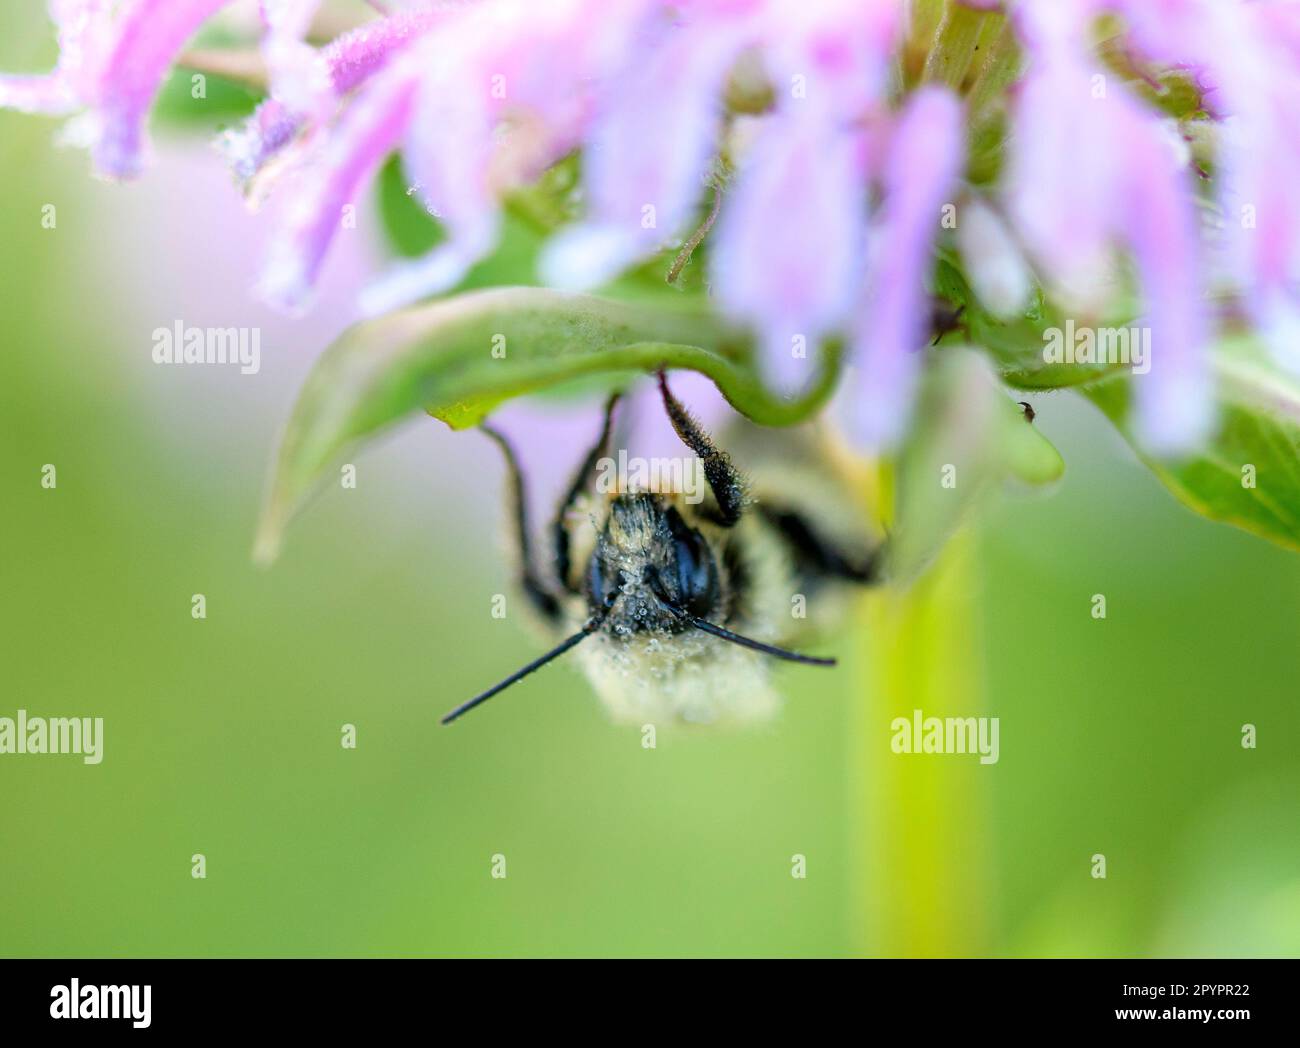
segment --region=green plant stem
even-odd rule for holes
[[[968,956],[989,950],[989,896],[993,892],[985,801],[992,770],[970,755],[893,753],[891,722],[897,717],[911,719],[916,708],[928,717],[985,715],[978,639],[977,571],[972,538],[965,532],[953,539],[928,573],[906,592],[884,589],[864,599],[859,626],[860,646],[855,655],[859,695],[850,732],[855,846],[854,897],[855,952],[881,956]]]

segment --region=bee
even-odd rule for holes
[[[490,425],[479,427],[503,452],[511,489],[513,542],[517,549],[520,587],[539,616],[560,640],[552,649],[443,716],[446,725],[574,648],[593,687],[616,720],[638,723],[672,720],[691,722],[750,721],[770,716],[778,705],[768,669],[773,659],[815,667],[835,666],[835,659],[798,653],[786,646],[801,639],[810,601],[834,617],[847,601],[849,589],[879,581],[882,547],[867,534],[861,513],[845,496],[846,484],[816,451],[809,433],[787,440],[747,423],[756,462],[751,477],[744,476],[670,391],[663,371],[657,381],[665,411],[677,435],[700,462],[707,489],[694,501],[677,492],[636,490],[594,491],[593,478],[610,442],[618,393],[608,399],[599,436],[573,476],[548,529],[549,561],[544,570],[534,554],[523,474],[512,445]]]

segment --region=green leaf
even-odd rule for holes
[[[201,129],[207,133],[213,133],[220,127],[237,125],[252,113],[262,97],[256,89],[242,82],[213,73],[204,73],[205,80],[202,98],[193,97],[192,75],[197,75],[190,68],[176,68],[161,89],[152,113],[153,119],[160,125]]]
[[[1213,442],[1200,453],[1178,461],[1156,459],[1144,452],[1134,439],[1130,423],[1133,377],[1118,374],[1080,389],[1112,421],[1154,473],[1181,501],[1205,517],[1234,525],[1290,549],[1300,549],[1300,382],[1278,369],[1262,348],[1242,336],[1225,341],[1213,353],[1221,425]]]
[[[578,156],[574,153],[549,168],[532,184],[513,188],[504,198],[502,230],[496,248],[467,273],[453,291],[508,285],[539,285],[535,264],[548,236],[577,217]],[[393,153],[383,165],[376,180],[376,207],[387,242],[397,256],[419,257],[446,239],[442,225],[423,207],[405,179],[399,154]],[[702,244],[673,285],[666,284],[666,276],[679,248],[670,244],[624,272],[596,292],[610,297],[679,299],[687,293],[706,298],[705,266],[701,262],[706,250]],[[709,209],[706,200],[697,219],[702,222]]]
[[[633,374],[663,367],[692,369],[707,374],[736,409],[762,425],[789,425],[805,420],[820,408],[835,387],[840,353],[838,345],[828,345],[817,383],[797,401],[769,394],[755,373],[749,340],[689,297],[679,296],[683,306],[618,301],[539,288],[509,287],[476,291],[358,324],[343,334],[317,361],[293,409],[284,434],[256,544],[255,557],[264,562],[274,559],[287,521],[339,456],[350,454],[396,421],[425,410],[457,430],[477,424],[503,401],[592,375],[607,375],[617,385]]]
[[[1103,363],[1050,363],[1044,360],[1044,330],[1055,325],[1045,317],[1024,316],[1002,321],[977,308],[970,310],[966,325],[971,340],[988,349],[999,366],[1002,381],[1013,388],[1039,391],[1072,387],[1095,381],[1125,366]]]
[[[530,278],[535,257],[544,239],[578,215],[572,201],[576,199],[577,154],[561,160],[544,171],[534,183],[512,189],[504,198],[507,226],[500,241],[525,265]],[[381,224],[390,245],[399,256],[409,257],[422,255],[447,238],[443,226],[421,203],[406,178],[399,153],[393,153],[382,167],[376,180],[376,193]]]
[[[176,127],[202,128],[210,132],[223,125],[235,125],[250,114],[266,95],[266,73],[260,52],[254,44],[225,29],[218,23],[211,23],[203,28],[178,59],[176,67],[162,84],[151,116],[158,124]],[[194,98],[195,75],[202,75],[203,97]]]
[[[410,191],[403,173],[399,154],[393,153],[380,169],[376,182],[376,196],[381,225],[389,244],[397,255],[408,258],[423,255],[445,239],[446,234],[442,226],[418,201],[414,193]]]
[[[999,319],[984,308],[964,277],[954,253],[944,250],[936,267],[934,282],[935,293],[962,309],[961,325],[967,340],[987,349],[998,367],[1003,383],[1016,389],[1037,391],[1066,388],[1092,382],[1123,369],[1124,365],[1065,363],[1049,363],[1044,359],[1045,333],[1051,328],[1065,329],[1065,319],[1051,307],[1040,288],[1021,316]],[[1128,326],[1134,309],[1128,297],[1122,297],[1111,309],[1114,319],[1099,321],[1100,326]]]
[[[1051,483],[1061,477],[1065,466],[1055,447],[1027,420],[1018,404],[1007,396],[985,354],[957,346],[934,353],[922,383],[913,430],[901,452],[898,464],[896,532],[890,541],[891,577],[904,581],[916,576],[933,558],[978,502],[1007,480],[1013,478],[1034,486]]]

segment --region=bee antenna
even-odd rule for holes
[[[445,726],[572,648],[596,631],[600,625],[600,620],[591,620],[580,631],[567,638],[550,651],[532,661],[497,684],[453,709],[440,719]]]
[[[697,628],[716,637],[784,660],[806,664],[824,666],[836,666],[837,660],[833,658],[823,658],[800,654],[739,635],[700,617],[683,612],[684,618]]]

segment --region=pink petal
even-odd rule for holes
[[[1136,124],[1126,155],[1131,159],[1131,184],[1128,194],[1128,231],[1147,309],[1143,322],[1150,327],[1150,372],[1135,376],[1138,412],[1138,433],[1146,447],[1157,454],[1187,450],[1206,436],[1213,421],[1211,387],[1206,348],[1206,318],[1199,280],[1200,251],[1188,184],[1184,173],[1175,169],[1165,146],[1146,124]]]
[[[867,181],[856,138],[832,124],[794,112],[772,119],[763,129],[728,200],[717,232],[711,267],[714,291],[726,312],[757,330],[762,348],[761,359],[770,381],[781,391],[803,387],[815,375],[820,341],[844,325],[861,282],[867,220]]]
[[[331,84],[328,66],[312,47],[303,41],[320,5],[320,0],[261,0],[260,6],[263,20],[267,28],[262,47],[270,74],[270,95],[295,112],[312,113],[323,110],[331,95]]]
[[[453,16],[459,11],[459,5],[440,0],[434,3],[422,3],[397,11],[390,15],[364,24],[336,38],[321,50],[328,65],[335,94],[341,96],[367,80],[386,65],[392,55],[416,40],[441,21]]]
[[[1149,61],[1194,69],[1200,82],[1213,84],[1212,102],[1219,123],[1216,181],[1223,214],[1228,267],[1252,319],[1281,363],[1300,371],[1300,182],[1295,175],[1300,159],[1300,6],[1293,3],[1222,4],[1208,0],[1122,0],[1122,6],[1137,47]]]
[[[453,286],[498,240],[500,193],[530,179],[577,145],[588,120],[587,81],[599,79],[616,60],[626,60],[625,37],[629,21],[634,22],[639,0],[620,7],[583,0],[556,0],[546,5],[499,5],[475,10],[423,44],[424,75],[416,114],[403,151],[404,168],[416,194],[447,231],[447,240],[422,259],[396,266],[363,293],[361,307],[365,313],[381,312]]]
[[[843,327],[861,283],[867,215],[869,137],[859,129],[879,107],[890,53],[900,28],[898,5],[866,5],[848,0],[829,0],[810,9],[791,3],[772,4],[762,15],[763,63],[775,90],[777,113],[765,121],[741,168],[714,243],[713,285],[725,310],[758,329],[767,378],[783,392],[806,385],[816,368],[819,341]]]
[[[1022,237],[1066,303],[1095,318],[1120,280],[1112,253],[1127,243],[1136,262],[1147,315],[1138,325],[1151,329],[1151,371],[1137,377],[1138,431],[1147,447],[1156,452],[1182,451],[1203,437],[1212,421],[1202,289],[1198,278],[1200,254],[1187,162],[1172,149],[1159,117],[1139,105],[1113,77],[1102,74],[1086,52],[1088,23],[1096,4],[1063,0],[1060,4],[1025,5],[1018,9],[1020,30],[1031,48],[1031,63],[1017,103],[1005,201]],[[1184,46],[1192,46],[1199,31],[1187,26],[1180,34]]]
[[[494,147],[492,114],[481,92],[463,90],[455,105],[444,105],[448,83],[440,78],[426,77],[416,96],[413,119],[403,147],[403,169],[419,197],[442,224],[448,239],[421,259],[395,266],[364,290],[359,305],[364,315],[377,315],[452,286],[495,242],[499,225],[497,200],[489,184],[488,174]]]
[[[702,25],[663,25],[655,28],[625,56],[625,69],[600,91],[601,105],[584,154],[584,181],[589,197],[589,220],[554,239],[543,256],[541,268],[545,282],[565,288],[592,287],[604,282],[639,256],[648,253],[680,231],[701,198],[720,123],[722,91],[727,74],[747,40],[734,26],[708,23]]]
[[[268,161],[295,139],[306,123],[305,118],[298,113],[291,111],[279,101],[269,97],[257,106],[253,113],[239,128],[225,131],[217,141],[217,146],[238,178],[245,182],[251,179],[266,165]]]
[[[340,97],[359,86],[388,64],[389,60],[457,8],[452,5],[438,3],[419,5],[367,23],[338,37],[318,53],[329,75],[333,96]],[[272,89],[273,96],[260,105],[242,127],[225,133],[218,144],[238,177],[246,181],[256,175],[267,162],[297,137],[307,125],[325,114],[291,106]],[[287,98],[302,94],[301,90],[290,90]]]
[[[1095,309],[1108,292],[1115,202],[1126,160],[1115,146],[1114,122],[1128,101],[1119,94],[1119,85],[1106,79],[1104,97],[1094,97],[1094,69],[1069,50],[1047,50],[1036,56],[1016,101],[1004,202],[1024,241],[1062,297],[1083,310]]]
[[[80,101],[64,78],[56,74],[42,75],[0,75],[0,107],[26,113],[53,115],[68,115],[80,108]]]
[[[111,5],[108,0],[52,0],[50,7],[51,19],[58,28],[60,54],[56,68],[52,73],[44,75],[0,75],[0,108],[52,115],[67,115],[82,107],[92,91],[102,55],[104,37],[110,30]]]
[[[860,0],[821,0],[813,5],[802,0],[781,0],[765,5],[759,17],[763,42],[763,64],[773,84],[779,111],[810,110],[847,122],[858,120],[880,102],[886,90],[891,57],[902,27],[903,4],[891,3],[864,3]]]
[[[92,152],[95,168],[109,177],[130,178],[141,169],[144,138],[143,123],[162,82],[184,45],[203,23],[230,0],[134,0],[115,22],[118,36],[102,73],[97,101],[98,131]]]
[[[908,418],[923,347],[928,331],[929,308],[925,283],[933,264],[932,246],[940,227],[943,205],[951,200],[964,160],[960,102],[943,88],[924,88],[913,95],[899,119],[885,162],[883,211],[872,244],[867,306],[856,325],[857,365],[850,390],[842,401],[848,434],[857,444],[873,448],[896,443]]]
[[[272,244],[259,289],[264,298],[284,308],[296,309],[304,307],[331,241],[341,224],[344,206],[357,203],[358,192],[367,178],[400,141],[409,123],[417,81],[408,63],[390,68],[353,102],[325,140],[307,173],[301,197],[293,203],[286,227]]]

